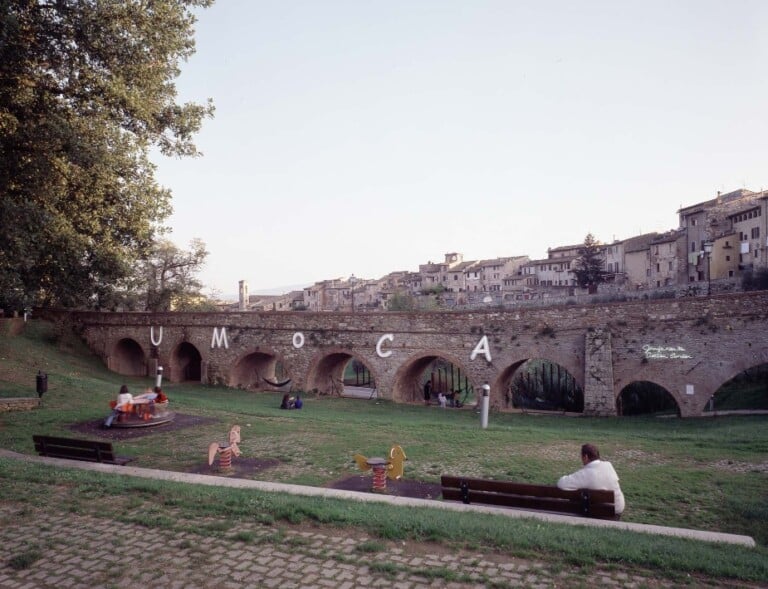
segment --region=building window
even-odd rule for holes
[[[730,255],[726,255],[726,261],[730,261],[731,257],[730,259]]]
[[[729,270],[728,273],[729,277],[733,277],[734,276],[734,272],[733,270]]]
[[[696,242],[694,241],[692,242],[691,243],[691,252],[696,252]]]
[[[753,227],[751,231],[751,235],[752,239],[758,239],[760,235],[760,228],[758,227]]]
[[[668,270],[671,271],[673,270],[673,262],[669,261],[671,262],[668,262]]]
[[[691,226],[696,226],[697,223],[695,218],[692,218],[690,221]]]

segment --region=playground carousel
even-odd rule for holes
[[[167,423],[173,420],[175,415],[169,408],[169,399],[159,387],[136,396],[121,392],[117,399],[110,402],[112,412],[105,420],[104,427],[127,428],[156,426]]]

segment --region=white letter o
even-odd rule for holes
[[[295,332],[293,336],[292,341],[293,347],[297,349],[299,349],[304,346],[305,340],[303,334],[304,333],[299,332]]]

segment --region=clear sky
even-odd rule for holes
[[[200,237],[211,251],[200,279],[223,294],[236,293],[238,280],[248,280],[250,292],[341,277],[377,278],[396,270],[418,271],[418,264],[442,260],[446,252],[462,252],[465,260],[521,255],[545,259],[547,248],[581,243],[588,231],[604,242],[678,227],[677,209],[739,188],[768,189],[768,2],[761,0],[593,1],[435,0],[221,0],[198,16],[195,55],[185,64],[177,83],[181,101],[213,99],[217,110],[196,139],[202,158],[181,160],[156,157],[158,181],[174,192],[171,240],[185,249],[193,237]]]

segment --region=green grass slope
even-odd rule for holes
[[[297,518],[330,525],[370,526],[372,534],[470,544],[520,554],[531,550],[584,565],[594,562],[625,563],[659,570],[659,575],[674,576],[682,572],[761,582],[768,581],[768,432],[766,416],[737,416],[711,419],[593,418],[492,413],[486,431],[480,428],[478,415],[471,409],[450,410],[377,401],[307,396],[303,411],[280,411],[279,395],[186,384],[170,384],[164,387],[178,413],[212,418],[211,423],[174,431],[154,430],[150,435],[114,443],[119,453],[139,457],[137,465],[187,472],[204,464],[208,443],[225,439],[230,424],[241,424],[243,457],[279,460],[279,464],[256,475],[266,480],[321,486],[356,473],[352,454],[381,455],[395,442],[403,446],[408,456],[405,478],[437,483],[442,473],[553,484],[559,476],[579,468],[578,449],[586,441],[596,443],[618,471],[628,504],[623,521],[685,527],[749,535],[756,539],[759,548],[753,550],[619,532],[608,532],[476,516],[464,518],[431,510],[418,512],[373,506],[256,494],[259,516],[290,521]],[[0,447],[31,454],[33,432],[73,436],[70,425],[104,419],[123,381],[135,392],[153,384],[149,378],[125,378],[108,371],[72,334],[57,334],[53,325],[35,319],[18,330],[0,326],[0,396],[35,396],[35,375],[39,369],[48,374],[49,389],[39,410],[0,414]],[[10,461],[0,461],[0,490],[5,498],[27,485],[44,486],[51,483],[43,468],[22,468]],[[173,493],[193,514],[203,511],[201,495],[227,494],[224,504],[235,514],[254,501],[230,490],[174,489]],[[122,492],[149,482],[111,481],[93,474],[72,474],[72,501],[78,489]]]

